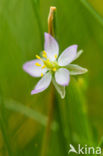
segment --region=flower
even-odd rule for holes
[[[25,71],[29,74],[34,77],[41,77],[41,78],[35,87],[31,92],[31,94],[36,94],[41,92],[48,88],[51,82],[52,81],[55,87],[61,96],[61,98],[64,98],[65,96],[65,86],[67,86],[69,84],[70,80],[70,75],[74,75],[83,74],[87,72],[87,69],[81,67],[77,65],[70,63],[72,62],[78,58],[82,53],[82,51],[81,49],[78,53],[77,50],[78,46],[76,45],[69,46],[68,48],[64,50],[60,56],[58,58],[59,52],[59,46],[57,42],[50,34],[46,33],[45,34],[45,39],[44,50],[41,57],[37,55],[36,56],[37,59],[31,60],[33,61],[26,62],[23,66],[24,71]]]

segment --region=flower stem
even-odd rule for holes
[[[47,154],[48,145],[50,134],[51,125],[53,116],[54,108],[54,87],[55,86],[51,85],[51,92],[50,96],[51,94],[50,98],[49,109],[48,117],[47,126],[45,132],[42,146],[41,155],[42,156],[46,156]],[[56,9],[56,7],[50,7],[50,10],[48,18],[48,33],[52,35],[53,37],[54,35],[54,30],[55,32],[54,28],[55,30],[54,23],[54,13]]]

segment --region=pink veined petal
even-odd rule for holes
[[[59,85],[66,86],[69,84],[70,79],[70,75],[68,70],[64,68],[61,68],[57,70],[55,74],[55,77],[56,81]]]
[[[50,61],[55,61],[57,56],[58,56],[59,52],[59,46],[57,42],[50,34],[46,33],[45,34],[45,39],[44,50],[46,51],[48,59],[52,60]],[[55,56],[56,56],[56,57],[55,58]]]
[[[44,75],[47,70],[46,68],[43,69],[41,68],[44,64],[41,60],[37,59],[34,60],[26,62],[23,66],[24,71],[25,71],[29,74],[34,77],[40,77],[42,72]],[[42,66],[36,66],[35,63],[38,63]]]
[[[60,56],[59,56],[58,60],[58,64],[61,66],[65,66],[72,62],[75,58],[77,53],[77,47],[79,46],[75,45],[73,45],[64,50]]]
[[[34,90],[31,91],[31,94],[36,94],[43,91],[48,88],[48,87],[50,84],[52,77],[51,72],[50,74],[49,72],[45,74],[39,81],[35,87]]]
[[[75,59],[73,61],[79,58],[83,52],[83,50],[79,50],[76,55]]]

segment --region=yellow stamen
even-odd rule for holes
[[[47,66],[43,65],[42,68],[43,69]]]
[[[51,63],[49,59],[47,59],[48,64],[50,65]]]
[[[47,58],[47,56],[45,54],[41,55],[45,58]]]
[[[43,77],[43,73],[41,73],[41,77]]]
[[[47,55],[46,51],[43,51],[43,54],[46,55]]]
[[[56,68],[51,69],[55,72],[56,70]]]
[[[37,60],[38,59],[41,59],[40,56],[36,55]]]
[[[43,60],[43,61],[45,65],[46,66],[50,68],[51,64],[48,58],[47,60]]]
[[[57,58],[57,54],[53,57]]]
[[[35,64],[37,66],[41,66],[41,63],[40,65],[37,61]]]

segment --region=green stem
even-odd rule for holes
[[[59,124],[58,132],[57,133],[59,141],[60,145],[59,143],[61,151],[63,156],[67,156],[68,151],[66,150],[68,150],[67,147],[68,144],[65,137],[64,132],[65,130],[64,129],[63,122],[61,117],[61,113],[60,106],[61,103],[59,103],[59,99],[58,96],[55,96],[55,105],[56,119]]]
[[[41,155],[42,156],[46,156],[47,152],[48,145],[49,141],[50,133],[52,121],[54,109],[54,88],[52,84],[51,89],[51,93],[50,104],[49,108],[50,106],[49,111],[48,118],[47,127],[46,128],[44,137],[42,146]]]

